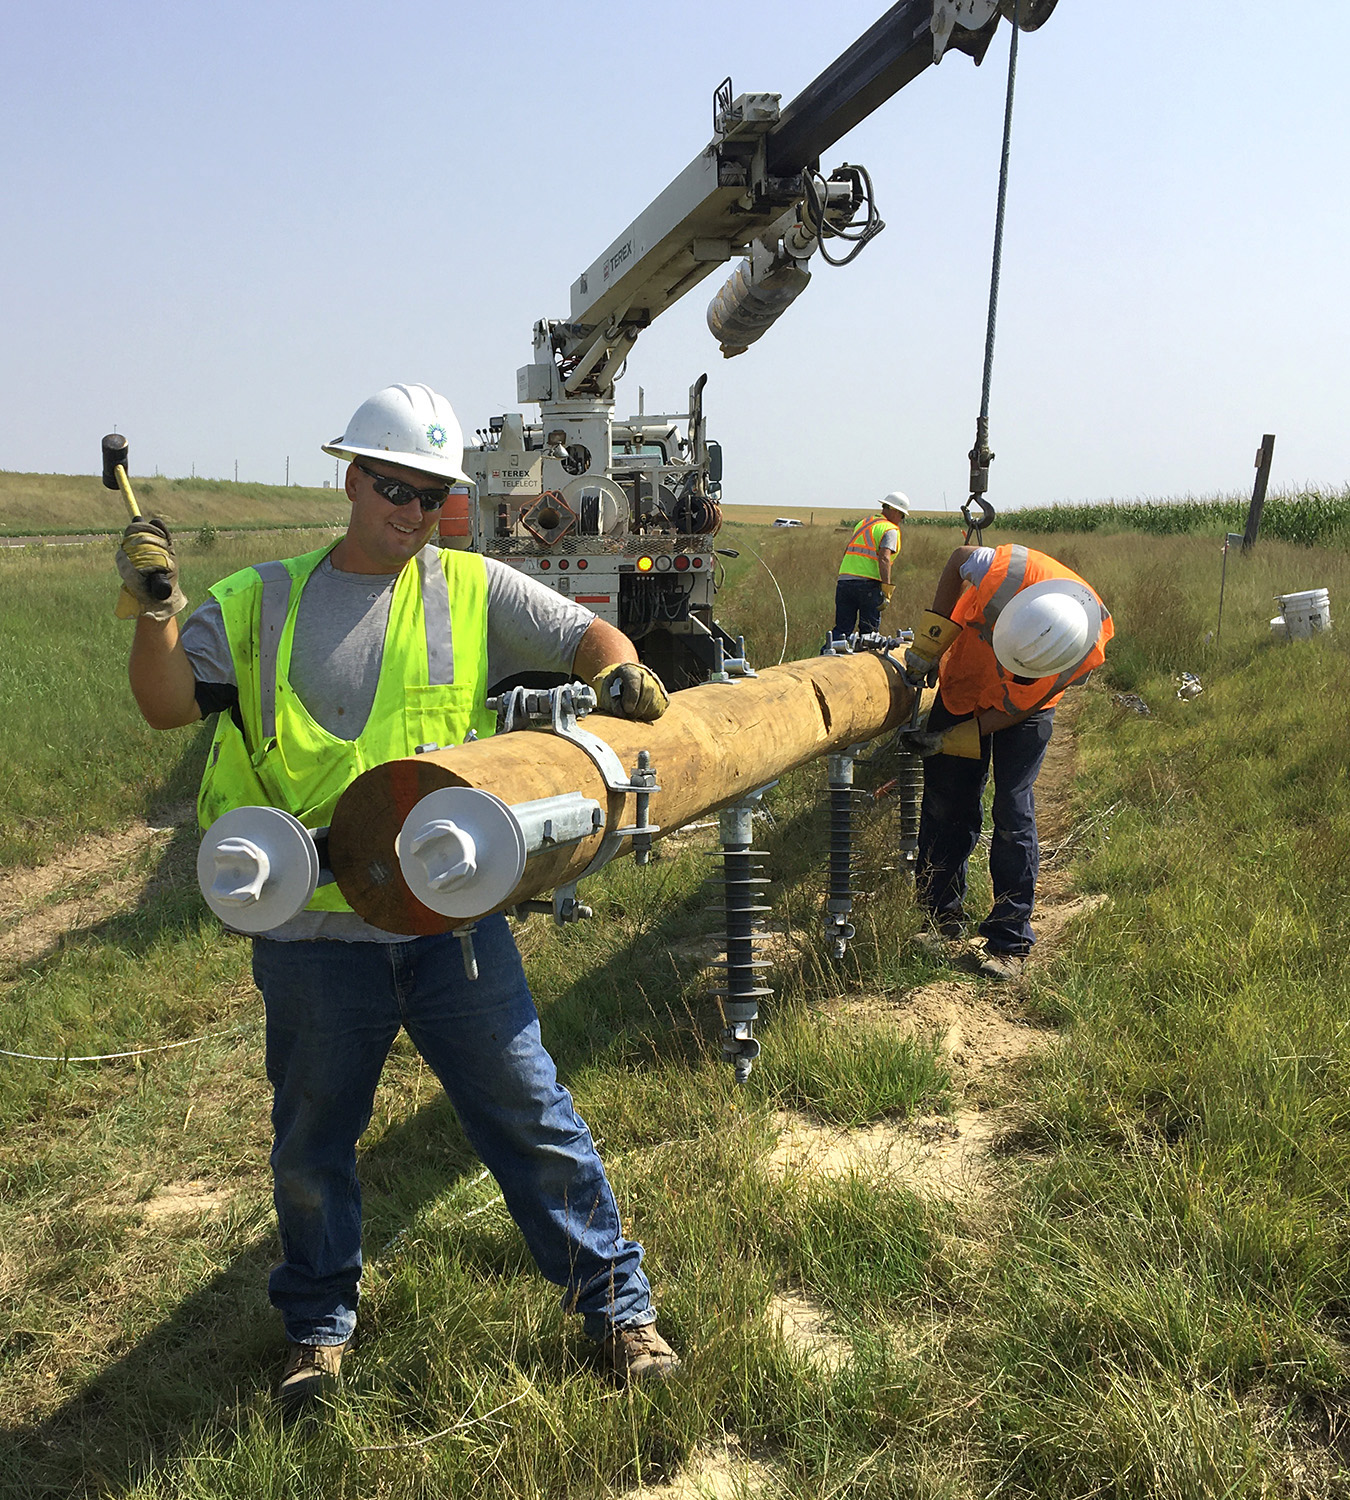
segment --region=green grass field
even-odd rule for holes
[[[348,505],[342,491],[198,479],[132,476],[133,489],[143,514],[161,516],[175,533],[212,528],[218,530],[247,530],[344,524]],[[128,521],[121,493],[105,488],[99,476],[18,473],[0,470],[0,537],[52,536],[104,533],[119,535]]]
[[[1229,562],[1222,637],[1216,639],[1221,527],[1212,536],[1064,533],[1037,540],[1098,585],[1118,623],[1107,670],[1077,698],[1053,875],[1083,907],[1013,995],[944,969],[907,946],[918,920],[894,862],[894,804],[862,806],[857,943],[837,967],[820,938],[827,824],[820,766],[784,780],[762,831],[777,933],[761,1063],[740,1091],[719,1058],[705,962],[718,928],[708,830],[680,837],[645,871],[623,860],[590,883],[597,919],[560,933],[536,917],[520,932],[548,1043],[600,1144],[630,1228],[647,1246],[664,1329],[686,1356],[685,1377],[660,1389],[621,1394],[598,1380],[433,1082],[402,1041],[388,1066],[362,1153],[368,1263],[359,1343],[341,1392],[321,1421],[282,1429],[269,1403],[282,1343],[264,1288],[275,1255],[260,1014],[243,941],[220,932],[196,894],[190,802],[205,748],[202,730],[157,736],[139,723],[124,682],[128,627],[110,618],[116,586],[107,547],[0,549],[0,1048],[62,1060],[0,1059],[0,1496],[33,1497],[352,1498],[668,1496],[1195,1499],[1350,1496],[1349,985],[1343,953],[1350,875],[1346,634],[1279,646],[1268,634],[1274,594],[1317,586],[1350,600],[1350,552],[1273,541]],[[828,625],[840,540],[829,527],[785,531],[733,521],[720,540],[736,550],[719,612],[762,664],[815,652]],[[978,1193],[950,1196],[876,1164],[835,1174],[773,1167],[787,1120],[847,1142],[919,1128],[939,1135],[976,1110],[1001,1124]],[[936,1029],[906,1021],[924,996],[957,994],[1043,1043],[972,1079]],[[913,624],[958,533],[932,526],[907,535],[888,623]],[[282,538],[223,537],[183,548],[188,596]],[[771,1313],[785,1298],[810,1309],[822,1337],[792,1337]],[[93,1065],[65,1058],[191,1044]],[[1205,684],[1194,702],[1175,696],[1181,670]]]

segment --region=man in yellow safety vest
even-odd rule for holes
[[[835,598],[836,617],[831,636],[834,641],[845,641],[855,634],[878,632],[883,604],[889,601],[893,590],[891,567],[900,550],[900,523],[909,515],[909,501],[903,493],[895,491],[881,502],[881,514],[865,518],[854,529],[840,565]]]
[[[221,581],[180,630],[175,616],[186,607],[169,532],[158,520],[128,526],[117,560],[124,587],[118,613],[138,616],[129,667],[132,690],[149,725],[167,730],[219,715],[198,802],[203,826],[236,805],[280,806],[312,829],[325,826],[340,793],[367,766],[494,730],[485,702],[491,684],[525,671],[568,672],[596,688],[601,711],[647,721],[665,712],[667,694],[621,632],[516,570],[479,555],[430,545],[451,484],[464,483],[462,431],[448,402],[424,385],[395,385],[367,400],[324,451],[345,460],[350,523],[340,540],[302,557],[252,567]],[[268,1284],[289,1344],[277,1401],[292,1412],[332,1385],[354,1331],[361,1266],[361,1211],[355,1158],[386,1055],[401,1027],[435,1071],[545,1276],[564,1288],[563,1307],[579,1313],[605,1367],[622,1381],[665,1376],[680,1360],[658,1332],[640,1245],[623,1235],[616,1202],[588,1128],[557,1080],[513,938],[500,913],[476,923],[477,979],[467,979],[456,937],[387,934],[364,924],[330,883],[295,918],[253,941],[253,973],[266,1005],[266,1069],[274,1090],[272,1168],[283,1255]],[[154,598],[148,580],[158,572],[173,585],[168,600]]]

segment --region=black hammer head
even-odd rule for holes
[[[105,487],[115,490],[119,488],[115,473],[116,468],[120,465],[129,475],[128,445],[126,437],[116,433],[112,433],[105,436],[102,441],[102,456],[103,460],[102,481]]]

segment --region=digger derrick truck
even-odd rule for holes
[[[1057,0],[900,0],[787,106],[771,93],[734,94],[729,77],[713,93],[711,141],[572,284],[569,316],[535,324],[533,361],[517,371],[517,401],[540,408],[536,420],[511,412],[492,418],[465,453],[465,469],[474,481],[464,542],[582,603],[635,640],[640,656],[674,688],[690,686],[729,667],[745,670],[744,649],[718,626],[713,614],[717,567],[714,539],[721,524],[721,451],[705,432],[702,376],[692,385],[684,412],[615,419],[615,385],[642,330],[688,291],[727,262],[740,261],[708,307],[707,322],[725,357],[740,355],[759,339],[809,283],[813,255],[835,266],[850,262],[883,227],[866,169],[846,162],[824,176],[819,157],[855,125],[949,51],[982,61],[1003,16],[1032,31],[1048,17]]]

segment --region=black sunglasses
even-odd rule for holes
[[[447,500],[450,490],[450,486],[420,488],[400,479],[376,473],[358,460],[353,460],[355,466],[370,478],[377,493],[397,508],[418,500],[423,513],[438,510]]]

